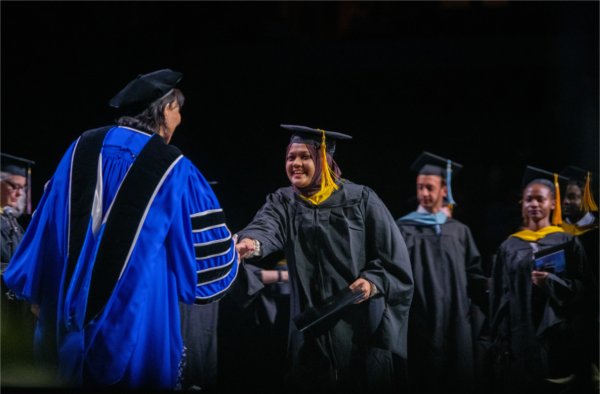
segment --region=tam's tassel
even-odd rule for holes
[[[322,140],[320,149],[321,163],[322,163],[321,170],[321,184],[319,192],[318,192],[311,196],[305,198],[315,205],[318,205],[327,199],[333,192],[339,188],[334,179],[336,176],[331,170],[329,166],[327,161],[326,146],[326,139],[324,130],[320,130],[322,133]]]
[[[558,174],[554,172],[554,182],[556,199],[555,208],[553,214],[552,221],[552,225],[553,225],[557,226],[562,224],[562,212],[561,208],[560,189],[558,179]]]
[[[589,171],[587,173],[586,180],[583,193],[582,202],[582,207],[585,212],[598,212],[598,207],[595,201],[594,202],[593,194],[591,190],[591,175]]]

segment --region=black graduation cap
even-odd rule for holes
[[[449,163],[453,174],[454,176],[462,169],[462,165],[448,159],[436,155],[426,151],[424,151],[411,165],[411,170],[418,172],[419,175],[437,175],[446,178],[447,174],[448,165]]]
[[[452,175],[456,175],[461,170],[463,166],[453,161],[426,151],[424,151],[410,166],[411,170],[415,171],[420,175],[436,175],[445,179],[448,192],[447,193],[447,202],[451,205],[457,205],[452,196],[451,183]]]
[[[0,171],[25,177],[27,179],[26,200],[26,213],[30,215],[32,210],[31,203],[31,168],[35,163],[34,161],[4,153],[0,153]]]
[[[551,182],[553,184],[555,184],[555,173],[542,169],[527,165],[523,175],[522,182],[522,188],[524,188],[528,185],[533,181],[539,179],[544,179]],[[569,178],[556,173],[559,186],[561,185],[565,185]],[[560,190],[557,191],[560,192]]]
[[[1,158],[0,163],[1,171],[9,173],[26,177],[29,169],[35,162],[27,159],[11,155],[5,153],[1,153]]]
[[[336,141],[339,140],[349,140],[353,138],[351,136],[343,133],[318,129],[297,125],[281,124],[280,126],[285,129],[292,132],[291,142],[298,143],[309,143],[315,145],[318,149],[322,141],[323,132],[325,133],[326,143],[326,151],[333,155],[335,151]]]
[[[145,74],[141,74],[129,83],[109,101],[109,106],[131,113],[136,113],[140,112],[146,108],[153,102],[169,93],[179,83],[182,78],[183,74],[169,69],[162,69]]]
[[[590,175],[591,183],[597,186],[598,174],[581,168],[573,165],[569,165],[558,174],[565,177],[571,180],[579,182],[583,185],[586,181],[588,177],[588,173]]]
[[[552,222],[553,225],[558,225],[562,224],[562,214],[560,192],[561,185],[566,185],[568,178],[558,174],[542,169],[527,165],[522,180],[522,190],[535,180],[545,180],[551,183],[554,187],[555,197],[556,201],[555,208],[553,213]]]

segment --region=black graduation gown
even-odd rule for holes
[[[494,386],[498,391],[513,392],[556,392],[565,389],[545,379],[565,378],[576,372],[583,344],[582,328],[583,300],[585,288],[586,265],[585,256],[578,240],[569,234],[561,232],[551,233],[536,242],[540,250],[568,242],[566,249],[566,270],[559,274],[550,274],[543,289],[532,284],[531,278],[533,249],[529,242],[511,236],[501,244],[493,267],[490,311],[491,317],[491,331],[496,357],[496,379]]]
[[[269,195],[265,204],[257,213],[254,219],[239,235],[239,239],[252,238],[261,241],[264,256],[283,249],[288,265],[292,290],[290,297],[292,318],[312,306],[318,306],[323,300],[347,287],[360,276],[375,284],[380,294],[360,304],[350,305],[323,323],[302,333],[291,322],[289,350],[292,366],[289,382],[293,388],[302,391],[337,389],[353,392],[382,390],[388,392],[400,385],[406,356],[406,336],[408,312],[412,295],[412,276],[406,246],[387,208],[374,191],[364,186],[344,182],[329,198],[318,206],[310,204],[294,193],[291,187],[282,188]]]
[[[36,318],[30,310],[29,303],[16,299],[2,280],[1,285],[0,302],[1,322],[0,365],[2,369],[1,374],[9,384],[14,377],[33,368],[34,363],[33,338]],[[24,231],[17,218],[4,211],[0,215],[0,232],[1,236],[0,243],[1,256],[0,257],[2,274],[6,268],[11,258],[22,239]]]
[[[21,240],[23,236],[24,231],[21,225],[18,223],[17,218],[3,211],[0,215],[0,232],[1,236],[0,249],[0,261],[2,264],[2,272],[5,269]]]
[[[183,388],[187,389],[191,388],[200,389],[204,391],[211,391],[216,388],[217,380],[218,350],[217,352],[217,329],[219,314],[219,302],[215,302],[208,304],[187,304],[180,302],[179,304],[181,320],[181,329],[184,346],[186,347],[185,362],[183,373]]]
[[[260,262],[262,268],[250,263],[246,260],[231,290],[221,301],[219,324],[219,390],[225,393],[242,392],[255,393],[282,392],[286,367],[286,353],[288,338],[290,302],[290,282],[265,284],[260,279],[260,269],[283,269],[288,267],[276,266],[282,255],[277,252],[276,256],[265,256]]]
[[[397,223],[406,242],[410,255],[415,285],[415,289],[411,309],[408,335],[409,353],[409,378],[414,392],[462,392],[473,389],[475,384],[474,347],[474,335],[477,336],[483,322],[482,311],[471,302],[470,291],[482,291],[487,281],[482,272],[480,255],[468,227],[456,220],[450,218],[440,226],[441,232],[437,235],[433,226],[420,225],[398,219]]]

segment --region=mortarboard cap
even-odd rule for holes
[[[592,172],[579,167],[573,165],[569,165],[558,174],[572,180],[577,181],[583,184],[586,182],[587,176],[589,172],[591,179],[592,183],[597,185],[598,174]]]
[[[415,171],[420,175],[436,175],[445,179],[447,188],[447,203],[452,206],[456,204],[452,195],[451,183],[452,175],[456,175],[461,170],[463,166],[453,161],[436,155],[426,151],[424,151],[410,166],[411,170]]]
[[[411,165],[411,170],[418,172],[419,175],[437,175],[446,178],[447,174],[448,164],[450,164],[453,174],[455,175],[462,169],[462,165],[448,159],[436,155],[426,151],[424,151]]]
[[[150,73],[138,75],[135,79],[130,82],[108,102],[110,106],[130,113],[136,113],[140,112],[149,106],[154,101],[164,96],[174,89],[181,79],[183,74],[169,69],[162,69]]]
[[[568,178],[564,176],[551,172],[546,170],[531,166],[526,166],[523,176],[522,181],[522,188],[524,188],[528,185],[535,180],[544,179],[550,182],[554,185],[555,183],[555,174],[556,174],[559,185],[561,184],[566,185]]]
[[[310,143],[319,148],[322,141],[323,132],[325,133],[326,143],[326,151],[333,155],[335,151],[336,141],[341,140],[349,140],[353,138],[351,136],[343,133],[318,129],[297,125],[281,124],[280,126],[285,129],[292,132],[291,142],[300,143]]]
[[[592,211],[594,212],[598,212],[598,207],[594,199],[594,195],[593,191],[598,187],[598,174],[575,166],[571,165],[561,171],[560,174],[565,177],[570,181],[576,181],[582,189],[582,204],[581,208],[586,212]]]
[[[4,153],[0,153],[0,171],[25,177],[27,186],[26,191],[25,210],[27,214],[31,214],[32,209],[31,204],[31,168],[35,163],[34,161]]]
[[[0,163],[1,171],[25,177],[27,176],[28,170],[34,164],[34,161],[19,157],[3,153],[1,153],[1,158]]]
[[[526,166],[522,180],[522,189],[524,189],[533,182],[539,180],[543,180],[548,181],[543,184],[548,184],[548,182],[553,186],[556,202],[556,206],[553,213],[552,222],[553,225],[558,225],[562,224],[562,216],[560,190],[561,183],[565,185],[569,178],[559,175],[558,173],[554,173],[532,166]]]

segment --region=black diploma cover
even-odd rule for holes
[[[319,322],[358,300],[363,296],[362,292],[358,291],[354,292],[348,287],[330,297],[324,300],[322,305],[315,307],[311,307],[302,313],[294,317],[293,320],[297,328],[302,332]]]

